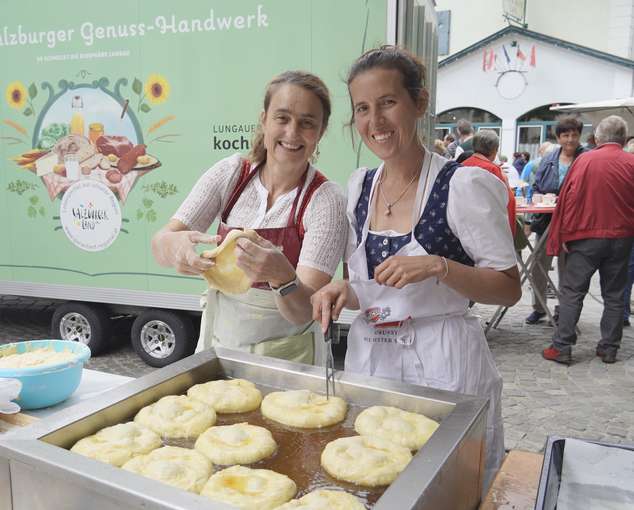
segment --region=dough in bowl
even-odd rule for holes
[[[121,467],[126,470],[157,480],[190,492],[199,493],[211,475],[212,463],[203,455],[193,449],[169,446],[165,446],[150,453],[133,458]]]
[[[242,464],[251,464],[270,456],[275,452],[277,445],[271,433],[265,428],[245,423],[240,423],[231,425],[211,427],[198,437],[194,448],[205,455],[215,464],[225,465]]]
[[[102,429],[95,434],[79,440],[70,450],[74,452],[119,467],[135,456],[148,453],[162,446],[161,438],[152,430],[133,422],[127,422]]]
[[[382,438],[365,436],[353,436],[337,439],[327,444],[321,455],[321,464],[328,474],[337,479],[364,486],[372,487],[376,486],[389,485],[408,464],[412,458],[410,450]]]
[[[214,408],[216,412],[220,414],[229,413],[241,413],[255,410],[259,407],[262,400],[262,394],[252,382],[242,379],[232,379],[228,380],[217,380],[195,385],[188,390],[187,395],[192,398],[200,401]]]
[[[171,395],[162,398],[158,401],[141,409],[135,417],[134,421],[151,429],[161,436],[169,438],[196,438],[216,422],[216,414],[213,408],[199,401],[190,398],[184,395]]]
[[[257,233],[253,230],[238,230],[236,229],[229,232],[221,244],[212,250],[202,251],[201,256],[206,258],[213,259],[216,264],[202,274],[210,287],[214,288],[225,294],[241,294],[245,293],[249,290],[253,283],[242,270],[236,264],[237,258],[235,252],[237,240],[243,237],[253,239],[257,238]]]
[[[355,496],[342,491],[320,489],[309,493],[299,499],[291,501],[277,508],[276,510],[366,510],[364,504]]]
[[[413,450],[418,450],[428,441],[439,425],[436,421],[432,420],[421,414],[405,411],[394,407],[384,406],[374,406],[366,409],[359,414],[355,421],[355,429],[360,435],[384,438],[395,443]]]
[[[293,498],[297,490],[295,482],[286,476],[270,470],[262,469],[253,469],[242,466],[233,466],[213,474],[201,491],[201,495],[213,500],[224,502],[245,510],[272,510]]]
[[[288,426],[303,428],[319,428],[328,426],[344,421],[347,409],[347,404],[342,398],[333,396],[327,399],[326,396],[320,395],[308,390],[289,390],[291,391],[273,392],[265,396],[261,405],[261,412],[267,418]]]

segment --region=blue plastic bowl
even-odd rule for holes
[[[24,368],[0,368],[0,378],[14,378],[20,380],[22,384],[22,389],[16,402],[24,409],[39,409],[57,404],[67,399],[78,388],[82,375],[83,365],[91,356],[90,349],[85,345],[79,342],[60,340],[36,340],[12,343],[0,346],[0,357],[8,351],[20,353],[41,348],[52,348],[56,351],[70,351],[76,354],[75,359],[60,363]]]

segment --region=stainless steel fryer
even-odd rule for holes
[[[188,509],[231,510],[235,507],[213,501],[73,453],[67,450],[78,440],[103,428],[131,419],[140,408],[170,394],[183,394],[192,385],[220,378],[245,378],[260,386],[277,389],[309,389],[321,393],[323,389],[323,368],[305,365],[223,349],[199,353],[107,392],[90,401],[80,403],[22,430],[18,435],[0,440],[0,510],[79,509],[103,510],[140,509]],[[462,510],[478,508],[483,474],[487,401],[480,398],[372,377],[336,372],[336,393],[351,403],[365,407],[373,405],[389,405],[424,414],[441,421],[439,428],[407,467],[387,489],[374,506],[374,510],[441,509]]]

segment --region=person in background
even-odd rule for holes
[[[556,136],[559,146],[543,157],[536,173],[533,187],[534,191],[542,194],[551,193],[558,195],[559,190],[572,163],[586,149],[579,143],[583,125],[576,117],[566,116],[560,119],[555,129]],[[533,311],[524,321],[529,325],[538,324],[547,314],[537,296],[538,294],[546,304],[546,293],[547,281],[546,276],[539,266],[545,271],[549,270],[553,258],[546,255],[545,246],[535,255],[530,269],[533,283]],[[550,214],[536,214],[531,221],[531,231],[536,233],[538,241],[548,227],[551,218]],[[561,251],[557,261],[559,280],[560,282],[565,258],[565,254]],[[557,320],[557,306],[553,319]]]
[[[352,109],[352,122],[364,143],[382,163],[377,169],[360,168],[353,173],[348,184],[348,243],[346,251],[349,279],[335,282],[319,291],[312,297],[314,318],[326,329],[331,318],[337,319],[343,307],[360,311],[349,329],[345,371],[482,396],[488,400],[483,488],[485,492],[498,468],[504,453],[501,402],[502,381],[490,352],[479,320],[469,313],[469,302],[512,305],[522,296],[516,258],[507,218],[505,188],[501,181],[483,169],[463,167],[425,149],[417,132],[418,121],[425,114],[429,95],[423,84],[425,69],[415,56],[395,46],[385,46],[362,54],[352,66],[347,80]]]
[[[505,183],[508,198],[507,205],[507,210],[511,231],[514,238],[516,231],[516,204],[514,195],[510,187],[507,179],[499,166],[494,163],[499,147],[499,138],[493,130],[482,129],[474,135],[472,141],[474,154],[462,162],[463,166],[468,167],[479,167],[489,172]]]
[[[547,242],[547,253],[552,256],[566,251],[566,262],[560,282],[560,316],[553,335],[552,344],[541,353],[545,359],[569,365],[572,360],[572,347],[577,341],[576,327],[593,274],[598,270],[604,307],[600,325],[601,338],[595,351],[604,363],[614,363],[621,342],[623,325],[623,298],[634,234],[634,156],[622,150],[628,126],[620,116],[612,115],[600,121],[595,134],[598,147],[579,156],[574,162],[563,184]]]
[[[447,150],[443,141],[437,138],[434,142],[434,151],[438,154],[450,160],[449,155],[449,154]]]
[[[512,162],[513,167],[517,170],[518,174],[521,175],[523,170],[523,169],[527,163],[527,160],[526,160],[523,152],[515,152],[513,155],[513,164]]]
[[[521,180],[527,183],[532,186],[535,180],[535,175],[541,161],[545,154],[547,154],[556,147],[555,145],[548,141],[541,143],[538,149],[538,154],[537,158],[530,160],[524,167],[520,176]]]
[[[596,142],[594,133],[590,133],[587,137],[583,147],[587,149],[587,150],[591,150],[595,148],[596,146]]]
[[[346,200],[338,185],[327,180],[312,164],[319,142],[327,127],[331,109],[329,90],[319,77],[303,71],[287,71],[275,77],[266,87],[262,110],[249,157],[235,154],[216,163],[204,173],[169,222],[152,239],[152,251],[159,264],[189,275],[200,275],[213,265],[214,261],[201,257],[195,250],[197,244],[217,242],[234,228],[256,229],[257,239],[238,239],[236,250],[237,264],[255,284],[246,293],[235,295],[209,289],[203,313],[198,351],[218,345],[238,350],[310,364],[317,360],[323,342],[316,343],[312,325],[311,295],[331,279],[342,257],[346,241]],[[217,237],[205,234],[215,221],[219,223]]]
[[[470,121],[463,119],[459,119],[456,128],[458,136],[458,139],[448,147],[448,152],[453,159],[457,159],[460,155],[462,153],[466,151],[472,151],[471,140],[474,134],[474,130]]]
[[[623,325],[630,327],[631,305],[632,288],[634,283],[634,245],[630,253],[628,268],[628,275],[624,295],[624,314]],[[629,137],[624,148],[625,151],[631,154],[634,154],[634,137]]]
[[[450,144],[454,142],[456,139],[456,137],[451,133],[449,133],[445,135],[443,139],[443,142],[446,148],[448,148]]]

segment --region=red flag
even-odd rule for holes
[[[536,48],[534,44],[531,48],[530,63],[529,65],[533,67],[537,66],[536,65]]]
[[[518,45],[517,53],[516,55],[518,59],[524,61],[526,60],[526,56],[521,50]]]
[[[487,51],[485,48],[483,51],[482,70],[483,71],[487,71]]]
[[[488,67],[488,69],[492,69],[494,65],[495,55],[493,49],[490,49]]]

